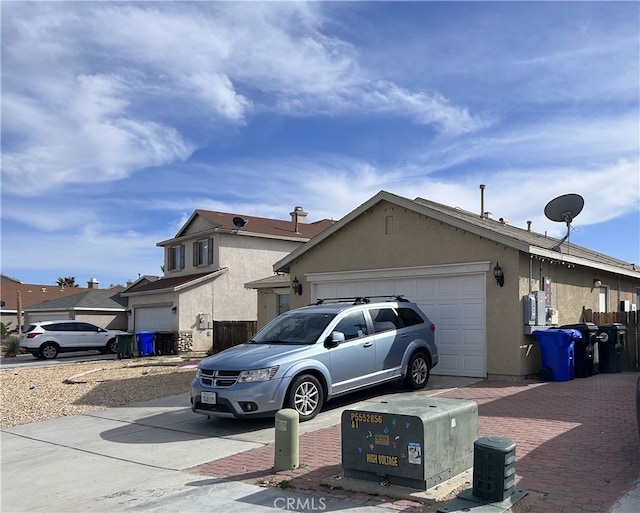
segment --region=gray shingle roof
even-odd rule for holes
[[[463,210],[420,198],[411,200],[385,191],[381,191],[358,207],[313,239],[295,250],[274,265],[274,272],[288,272],[290,263],[381,201],[386,201],[423,215],[428,216],[448,224],[495,241],[530,255],[595,268],[640,279],[640,269],[637,264],[626,262],[598,252],[565,241],[554,251],[560,240],[491,219]]]
[[[115,291],[111,289],[88,290],[80,293],[46,301],[24,308],[25,312],[48,310],[116,310],[121,311],[127,308],[128,300],[120,295],[120,290]]]

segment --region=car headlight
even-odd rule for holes
[[[239,376],[237,382],[242,383],[265,381],[271,380],[274,376],[279,368],[279,366],[273,366],[273,367],[262,369],[250,370],[242,371]]]

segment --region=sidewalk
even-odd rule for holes
[[[516,457],[517,487],[527,489],[531,495],[526,502],[526,510],[536,513],[555,513],[608,512],[618,503],[616,513],[627,513],[626,507],[635,507],[630,513],[640,511],[638,487],[631,491],[640,476],[640,454],[638,430],[635,414],[635,391],[636,373],[603,374],[567,382],[549,382],[525,381],[507,382],[486,380],[469,386],[442,393],[438,397],[474,400],[479,406],[479,436],[496,435],[510,438],[516,442]],[[265,486],[277,486],[283,482],[299,491],[315,495],[348,498],[359,504],[374,505],[383,503],[405,511],[426,511],[425,506],[408,491],[404,501],[385,498],[386,488],[379,484],[376,495],[345,491],[341,477],[340,425],[334,425],[314,432],[303,434],[300,440],[300,464],[304,467],[293,471],[273,473],[273,446],[269,445],[193,467],[188,471]],[[629,494],[620,505],[619,500],[630,490]],[[519,511],[520,502],[512,510]]]

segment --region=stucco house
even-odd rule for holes
[[[122,285],[108,289],[93,289],[32,305],[24,309],[25,326],[38,321],[68,319],[85,321],[107,329],[114,329],[127,330],[127,299],[121,296]]]
[[[75,314],[82,315],[81,310],[73,310],[77,300],[83,294],[96,292],[99,286],[99,281],[94,278],[89,279],[86,287],[63,287],[53,284],[40,284],[24,283],[19,280],[2,274],[0,278],[1,304],[1,321],[12,329],[24,326],[35,320],[76,319]],[[99,290],[98,297],[109,297],[119,292],[123,287]],[[29,312],[34,311],[34,317],[30,317]],[[76,299],[66,299],[76,295]],[[109,299],[108,302],[109,307],[113,307]],[[107,324],[114,319],[108,318]],[[127,309],[120,307],[123,313]],[[89,319],[82,319],[91,322]]]
[[[582,322],[584,309],[607,311],[621,307],[635,308],[640,301],[640,272],[637,265],[621,261],[565,241],[558,246],[559,240],[526,228],[511,226],[505,219],[495,220],[482,213],[473,213],[420,198],[412,200],[381,191],[313,239],[276,262],[272,271],[288,274],[290,282],[284,286],[291,291],[294,278],[301,294],[291,294],[291,308],[303,306],[320,298],[386,295],[403,295],[419,304],[435,324],[440,360],[434,374],[481,377],[517,378],[535,375],[540,368],[540,352],[532,331],[567,324]],[[269,297],[281,287],[283,277],[278,277],[271,288],[259,281],[253,285],[260,291],[259,309],[264,309]],[[532,315],[532,302],[538,306],[538,313]]]
[[[239,342],[247,333],[250,337],[255,330],[257,297],[256,290],[245,287],[245,283],[261,278],[272,273],[273,264],[333,224],[329,219],[307,223],[307,214],[302,207],[295,207],[289,220],[281,220],[196,209],[174,237],[157,243],[164,251],[163,276],[156,281],[126,289],[123,294],[128,300],[128,331],[133,332],[148,331],[172,333],[178,350],[204,352],[221,349],[215,347],[216,340],[224,338],[226,344]]]

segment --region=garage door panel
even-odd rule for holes
[[[470,355],[466,354],[462,357],[463,361],[462,366],[462,371],[460,375],[464,376],[473,377],[477,377],[478,369],[483,368],[485,364],[485,359],[484,355]]]
[[[173,331],[172,320],[172,313],[170,307],[141,307],[135,309],[135,332],[144,331]]]
[[[462,293],[466,298],[470,298],[475,297],[481,299],[484,303],[485,297],[486,288],[484,276],[478,275],[476,276],[469,276],[464,279],[462,283]]]
[[[474,323],[480,323],[484,326],[486,315],[485,310],[485,306],[484,302],[463,302],[460,306],[460,311],[465,324]]]
[[[439,354],[439,362],[436,368],[437,368],[439,373],[445,375],[462,375],[457,373],[460,373],[458,359],[457,355],[451,354]]]
[[[460,286],[458,278],[450,277],[446,278],[438,278],[438,293],[439,297],[443,299],[450,298],[459,298],[461,294]]]
[[[418,280],[420,279],[414,281],[415,294],[414,298],[426,298],[435,297],[439,294],[438,287],[438,282],[435,280]]]
[[[428,276],[409,278],[403,277],[388,279],[382,275],[380,280],[372,279],[320,282],[316,286],[317,297],[344,297],[390,295],[402,295],[418,304],[436,326],[435,337],[439,352],[439,362],[433,374],[478,377],[486,377],[486,282],[484,273],[471,274],[448,276]]]

